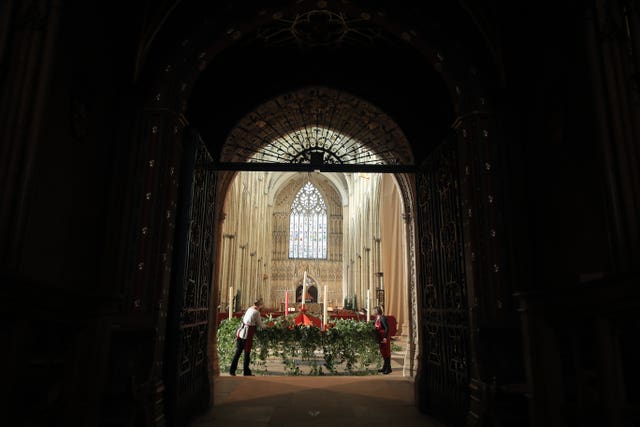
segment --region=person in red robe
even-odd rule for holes
[[[391,357],[391,340],[389,334],[389,326],[386,317],[383,313],[383,309],[379,306],[373,308],[373,314],[375,317],[375,324],[377,339],[378,339],[380,352],[384,362],[382,368],[378,371],[384,374],[388,374],[392,372],[390,363]]]

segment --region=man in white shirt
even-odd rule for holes
[[[230,369],[230,375],[235,376],[240,356],[244,350],[243,376],[253,376],[250,367],[250,354],[252,346],[252,341],[256,328],[262,329],[263,326],[260,311],[263,305],[263,300],[260,298],[254,302],[253,306],[249,307],[246,311],[242,319],[242,324],[236,334],[236,351],[233,358]]]

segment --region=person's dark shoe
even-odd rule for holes
[[[237,375],[233,372],[229,372],[229,375],[231,376],[235,376]]]
[[[391,362],[390,358],[385,358],[384,361],[384,365],[382,371],[383,374],[388,374],[392,372],[391,366]]]
[[[246,376],[256,376],[254,374],[250,373],[246,373],[242,375]]]

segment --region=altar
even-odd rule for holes
[[[305,308],[309,313],[317,315],[321,315],[323,313],[323,309],[324,303],[318,303],[308,302],[304,304]],[[289,309],[290,313],[297,312],[301,311],[302,304],[298,302],[294,304],[289,304]],[[285,303],[280,303],[280,311],[283,312],[285,311]]]

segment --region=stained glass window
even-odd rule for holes
[[[323,259],[327,259],[327,208],[321,194],[311,182],[307,182],[300,190],[292,203],[290,219],[289,258],[302,258]]]

